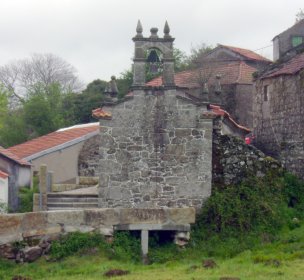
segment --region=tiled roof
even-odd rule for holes
[[[61,145],[83,137],[88,134],[98,131],[99,127],[99,123],[89,123],[91,124],[79,125],[70,127],[62,129],[56,131],[40,137],[30,140],[26,142],[9,148],[8,151],[12,152],[21,158],[26,158],[33,155],[41,152]]]
[[[209,107],[212,111],[212,112],[218,116],[222,116],[224,117],[231,123],[236,127],[241,130],[246,134],[250,133],[252,131],[248,128],[238,124],[231,116],[230,114],[219,106],[214,105],[210,104]]]
[[[25,166],[29,166],[30,164],[25,160],[24,160],[16,154],[11,151],[8,149],[6,149],[0,146],[0,155],[1,155],[21,165]]]
[[[177,73],[174,76],[175,84],[180,87],[192,88],[196,88],[202,86],[197,82],[200,80],[200,76],[213,76],[209,79],[208,84],[214,83],[215,77],[218,74],[222,76],[220,81],[222,85],[229,84],[252,84],[252,73],[256,72],[256,68],[252,67],[241,61],[237,61],[230,63],[224,63],[222,62],[214,63],[210,66],[201,68],[197,70],[190,70]],[[145,85],[149,86],[162,86],[162,77],[158,77],[150,81]]]
[[[270,60],[250,50],[241,48],[233,47],[234,46],[219,45],[219,47],[227,48],[228,49],[240,55],[249,60],[254,60],[258,61],[271,62]]]
[[[302,69],[304,69],[304,53],[302,53],[295,56],[288,61],[280,64],[276,67],[268,71],[261,76],[262,80],[264,78],[269,78],[278,76],[283,75],[291,75],[295,74],[301,70]]]
[[[93,110],[92,111],[92,116],[97,119],[110,119],[112,118],[112,114],[103,110],[102,108],[98,108]]]
[[[5,179],[9,176],[8,174],[0,170],[0,178]]]

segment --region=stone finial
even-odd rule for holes
[[[136,37],[143,37],[142,32],[143,32],[143,28],[141,23],[139,19],[137,25],[136,30],[137,34]]]
[[[169,35],[170,31],[170,28],[167,21],[165,22],[164,31],[164,38],[171,38],[170,33]]]
[[[118,93],[118,88],[116,82],[116,78],[113,74],[113,76],[111,76],[111,80],[106,87],[104,92],[106,93],[104,94],[108,94],[112,97],[115,97]]]
[[[150,38],[158,38],[157,31],[158,33],[158,28],[154,27],[153,26],[150,30],[151,33]]]
[[[204,94],[208,94],[209,93],[208,84],[205,82],[203,85],[203,89],[202,93]]]
[[[221,84],[220,82],[221,76],[222,75],[218,74],[216,76],[215,92],[215,93],[219,93],[217,94],[221,93],[222,89],[221,88]]]

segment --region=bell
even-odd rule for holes
[[[159,67],[157,63],[150,63],[149,67],[149,71],[154,74],[158,73],[159,71]]]
[[[150,63],[159,63],[160,61],[160,60],[156,51],[157,50],[151,50],[147,59],[147,62]]]

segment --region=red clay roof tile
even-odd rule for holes
[[[9,151],[15,154],[21,158],[25,158],[31,155],[35,154],[53,147],[55,147],[86,135],[87,134],[97,131],[99,128],[99,123],[92,123],[90,124],[82,125],[61,129],[43,136],[33,139],[21,144],[8,148],[8,152]]]
[[[247,134],[251,132],[252,131],[248,128],[238,124],[231,116],[230,114],[219,106],[210,104],[209,107],[212,111],[212,112],[218,116],[222,116],[228,119],[233,125]]]
[[[270,62],[272,61],[250,50],[236,47],[223,45],[220,44],[219,47],[227,48],[228,49],[246,58],[246,59],[253,60],[268,62]]]
[[[302,53],[293,57],[293,58],[286,62],[278,65],[278,67],[267,72],[261,77],[262,79],[265,78],[269,78],[278,76],[283,75],[291,75],[295,74],[301,70],[302,69],[304,69],[304,53]]]
[[[5,179],[9,176],[8,174],[0,170],[0,178]]]
[[[6,149],[0,146],[0,154],[9,159],[21,165],[26,166],[30,166],[30,164],[26,161],[19,157],[19,156],[8,149]]]
[[[97,119],[110,119],[112,118],[112,114],[109,112],[104,111],[102,108],[99,108],[92,110],[92,116]]]
[[[257,69],[248,65],[242,61],[236,61],[238,62],[226,63],[220,62],[212,64],[210,67],[203,67],[199,69],[180,72],[174,75],[175,84],[180,87],[192,88],[196,88],[202,86],[199,84],[200,76],[206,76],[211,74],[212,78],[209,79],[208,83],[214,83],[215,77],[217,74],[221,75],[221,81],[220,81],[222,85],[229,84],[252,84],[252,75]],[[162,77],[158,77],[145,84],[148,86],[162,86]]]

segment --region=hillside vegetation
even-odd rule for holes
[[[191,234],[191,240],[187,247],[182,249],[175,246],[169,236],[151,233],[149,254],[151,265],[145,266],[140,263],[140,241],[138,233],[116,232],[112,243],[107,243],[99,234],[91,234],[75,233],[64,237],[60,240],[53,243],[50,256],[41,258],[38,262],[27,264],[17,264],[7,261],[0,261],[0,279],[11,279],[15,276],[29,277],[16,279],[106,279],[106,271],[121,269],[127,274],[117,277],[119,279],[221,279],[221,277],[236,277],[232,279],[304,279],[304,227],[303,223],[304,209],[304,184],[292,175],[284,173],[269,174],[263,178],[249,177],[237,186],[216,187],[198,217]]]

